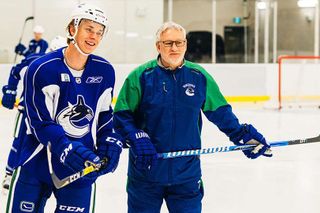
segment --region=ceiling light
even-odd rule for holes
[[[297,3],[300,8],[306,8],[315,7],[317,4],[317,0],[298,0],[298,1]]]
[[[266,2],[257,2],[257,8],[260,10],[265,10],[266,8]]]

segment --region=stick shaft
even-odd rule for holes
[[[248,150],[252,149],[257,145],[242,145],[238,146],[234,145],[235,146],[224,146],[207,148],[191,150],[173,151],[175,152],[158,153],[158,158],[166,159],[171,158],[200,155],[207,154],[211,154],[221,152],[227,152],[243,150]],[[270,145],[272,147],[286,146],[310,143],[320,142],[320,134],[319,136],[310,138],[285,141],[281,141],[271,142]]]
[[[57,189],[59,189],[66,186],[79,179],[90,173],[99,170],[93,166],[90,166],[85,168],[81,171],[64,178],[60,180],[53,171],[51,174],[51,177],[54,184]]]
[[[23,37],[25,26],[27,21],[32,20],[35,18],[32,16],[30,16],[26,18],[23,25],[22,31],[20,36],[18,44],[19,43],[21,43]],[[15,65],[17,57],[17,52],[15,55],[14,62]]]

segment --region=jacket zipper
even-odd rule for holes
[[[176,73],[172,73],[173,80],[173,90],[172,88],[173,94],[172,96],[173,100],[172,99],[173,106],[173,110],[172,127],[172,136],[173,142],[175,138],[176,124],[176,95],[177,97],[176,92],[177,94],[176,87],[177,80],[175,74]],[[172,172],[173,173],[172,169],[173,159],[170,159],[169,166],[168,164],[169,174],[169,183],[172,183],[173,176]],[[170,147],[170,151],[174,151],[172,149],[172,145],[173,145],[171,142]]]

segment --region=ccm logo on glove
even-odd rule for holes
[[[108,142],[115,143],[120,147],[122,148],[123,147],[123,143],[119,140],[113,137],[107,137],[106,140]]]
[[[67,148],[64,149],[63,152],[60,157],[60,162],[63,163],[65,162],[65,159],[69,152],[71,151],[73,147],[72,148],[72,143],[70,143]]]

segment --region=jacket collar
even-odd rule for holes
[[[157,58],[157,62],[158,66],[166,70],[171,71],[175,71],[173,70],[169,67],[165,67],[162,63],[160,53]],[[178,69],[182,68],[185,64],[185,59],[183,59],[183,61],[182,65],[177,68]]]

